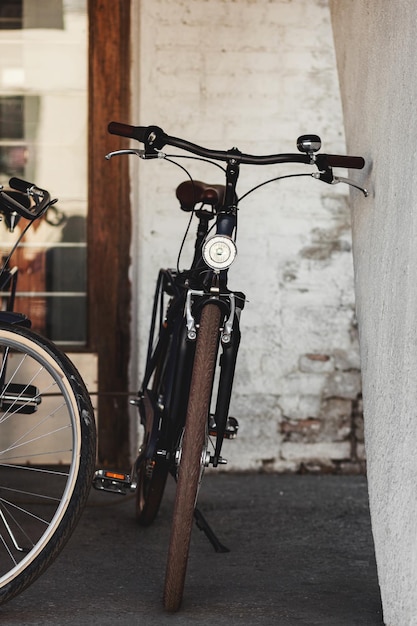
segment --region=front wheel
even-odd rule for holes
[[[23,327],[0,325],[0,603],[6,602],[29,586],[52,562],[64,546],[76,524],[88,496],[95,465],[95,422],[89,397],[80,376],[70,360],[49,341]]]
[[[182,443],[171,535],[165,579],[164,602],[165,609],[172,612],[178,610],[182,600],[195,505],[202,472],[204,452],[207,446],[208,418],[219,339],[220,309],[214,304],[207,304],[202,311],[197,341],[183,439]]]

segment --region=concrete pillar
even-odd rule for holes
[[[374,1],[370,0],[330,0],[333,28],[341,87],[348,151],[365,157],[368,163],[367,175],[358,175],[372,190],[370,199],[364,199],[355,190],[352,194],[355,283],[362,367],[367,461],[371,515],[385,624],[389,626],[409,626],[417,624],[417,200],[417,74],[416,70],[417,6],[415,0]]]

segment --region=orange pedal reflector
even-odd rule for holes
[[[125,478],[125,474],[118,473],[109,471],[105,471],[104,475],[105,477],[106,478],[120,480],[124,480]]]

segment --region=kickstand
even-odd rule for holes
[[[231,551],[221,543],[208,523],[198,508],[194,508],[194,517],[198,528],[205,533],[206,537],[208,538],[214,549],[218,553],[226,553]]]

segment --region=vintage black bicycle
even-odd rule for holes
[[[290,176],[309,176],[329,184],[343,182],[361,189],[353,180],[334,176],[332,167],[364,168],[364,160],[360,157],[319,154],[321,142],[317,135],[303,135],[297,140],[298,153],[263,156],[244,154],[235,148],[225,151],[207,149],[184,140],[170,136],[157,126],[139,127],[113,122],[108,127],[110,133],[140,141],[145,145],[144,150],[128,149],[111,152],[107,157],[132,153],[144,159],[172,160],[186,156],[213,163],[224,162],[225,184],[209,184],[190,178],[178,186],[176,192],[181,208],[197,220],[194,257],[189,269],[161,269],[157,278],[144,378],[134,402],[137,406],[144,434],[137,459],[130,475],[100,469],[96,474],[94,483],[97,488],[121,493],[136,489],[136,513],[139,524],[147,526],[153,522],[158,512],[168,474],[172,475],[177,483],[171,535],[165,578],[164,605],[169,612],[178,610],[182,600],[193,517],[218,552],[226,551],[195,504],[204,469],[209,466],[217,467],[227,462],[222,455],[222,445],[225,438],[236,438],[239,423],[229,415],[232,386],[240,339],[240,317],[246,301],[245,293],[228,288],[228,270],[236,256],[236,236],[239,205],[242,199],[237,197],[237,184],[241,166],[293,163],[313,166],[315,172],[301,172]],[[175,156],[163,152],[164,146],[171,146],[183,151]],[[289,176],[276,176],[268,182]]]
[[[18,178],[11,178],[10,189],[0,188],[0,213],[10,231],[15,231],[18,221],[20,233],[10,253],[1,261],[0,280],[3,308],[0,312],[0,603],[6,602],[29,586],[52,562],[62,549],[75,527],[87,498],[95,468],[95,420],[89,396],[81,377],[72,363],[52,342],[30,330],[31,322],[26,316],[13,310],[18,278],[18,268],[10,265],[12,255],[27,231],[36,219],[40,219],[55,202],[47,191]]]

